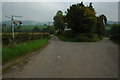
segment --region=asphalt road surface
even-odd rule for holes
[[[99,42],[65,42],[61,41],[55,36],[54,35],[50,41],[50,44],[36,56],[32,59],[24,66],[22,71],[17,71],[9,73],[5,76],[8,78],[117,78],[118,76],[118,46],[107,39],[105,39]]]

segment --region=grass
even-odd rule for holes
[[[47,44],[49,39],[51,38],[49,37],[48,37],[38,40],[29,41],[21,44],[18,44],[14,46],[7,47],[2,49],[2,60],[3,64],[17,58],[21,56],[23,56],[28,53],[32,52],[43,47]]]
[[[65,37],[61,35],[56,36],[61,40],[69,42],[96,42],[102,40],[102,38],[96,37],[92,39],[93,38],[89,38],[82,36],[77,38],[73,38]]]
[[[70,38],[62,36],[63,35],[58,35],[57,37],[61,40],[71,42],[75,42],[74,38]]]
[[[18,64],[20,64],[20,62],[15,62],[17,63],[12,63],[12,64],[4,68],[2,68],[2,73],[3,73],[9,70],[14,66]]]

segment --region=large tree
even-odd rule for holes
[[[104,36],[105,32],[105,26],[107,23],[107,17],[103,14],[97,17],[97,23],[98,21],[97,26],[97,34],[100,36]]]
[[[54,21],[54,25],[56,30],[63,31],[64,31],[65,27],[65,21],[64,23],[65,19],[62,11],[59,10],[56,14],[53,19]]]
[[[92,3],[90,3],[89,7],[84,6],[83,2],[80,2],[82,3],[72,5],[71,7],[70,5],[70,9],[67,9],[66,16],[68,28],[69,26],[73,31],[75,33],[94,33],[96,29],[95,30],[97,22],[97,18],[95,14],[96,14],[92,6]]]

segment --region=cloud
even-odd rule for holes
[[[82,0],[3,0],[1,1],[8,2],[79,2],[84,0]],[[120,0],[85,0],[83,1],[86,2],[118,2]]]
[[[108,20],[113,20],[114,21],[118,20],[118,3],[116,2],[94,2],[93,4],[96,12],[98,16],[99,15],[104,14],[107,16]]]
[[[64,14],[65,9],[66,11],[68,7],[69,9],[70,5],[74,4],[72,3],[77,3],[75,2],[3,2],[2,9],[3,9],[3,18],[4,20],[8,20],[8,19],[4,17],[6,14],[7,16],[14,15],[23,16],[23,18],[19,18],[23,20],[28,20],[43,21],[43,22],[46,21],[52,21],[53,19],[53,18],[58,10],[62,10]],[[116,2],[94,2],[93,5],[97,13],[97,15],[104,14],[108,17],[109,20],[117,20],[118,16],[117,13],[118,15],[118,3]],[[90,4],[88,3],[88,2],[84,4],[86,5]]]

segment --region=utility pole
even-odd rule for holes
[[[48,24],[50,27],[50,22]]]
[[[10,19],[11,19],[11,31],[13,39],[14,41],[14,28],[13,24],[14,18],[12,17],[23,17],[21,16],[17,16],[11,15],[10,17],[6,16],[4,16]]]
[[[11,27],[13,40],[14,40],[14,29],[13,22],[14,18],[13,20],[13,15],[11,15]]]

